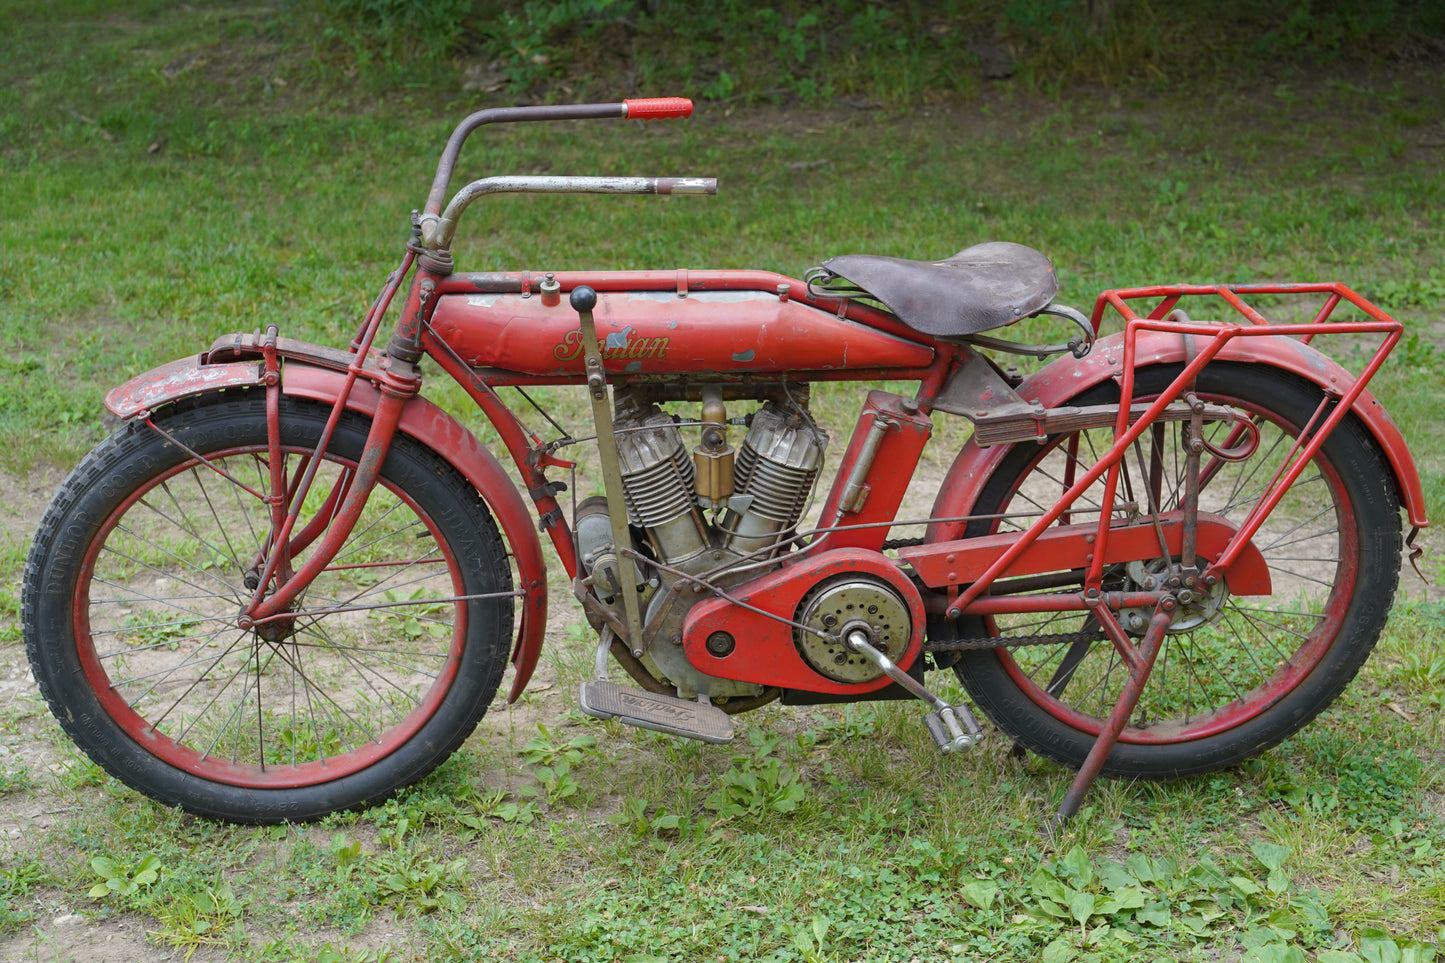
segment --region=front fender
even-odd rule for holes
[[[189,356],[155,367],[110,390],[102,400],[105,408],[123,421],[146,414],[154,408],[188,397],[228,388],[251,387],[265,384],[260,362],[248,361],[220,364],[203,364],[200,356]]]
[[[1106,380],[1121,377],[1124,349],[1122,332],[1099,340],[1083,360],[1066,356],[1051,363],[1022,382],[1015,391],[1026,401],[1036,401],[1047,407],[1059,407],[1086,390]],[[1303,342],[1288,337],[1232,338],[1215,357],[1219,360],[1264,365],[1281,369],[1312,382],[1331,395],[1339,396],[1355,382],[1355,376],[1329,357]],[[1367,390],[1360,395],[1352,410],[1378,443],[1389,464],[1401,502],[1412,526],[1427,526],[1423,490],[1413,458],[1398,428],[1378,400]],[[968,515],[986,480],[1011,447],[1003,444],[980,449],[971,439],[962,449],[949,470],[934,506],[934,516],[953,517]],[[1192,336],[1171,332],[1141,331],[1136,339],[1136,367],[1185,363],[1203,347]]]
[[[533,519],[511,479],[494,456],[463,425],[428,399],[418,396],[406,402],[398,429],[441,455],[475,487],[499,523],[514,559],[524,593],[521,616],[511,658],[516,671],[508,702],[516,701],[530,679],[540,654],[546,624],[547,600],[545,563]],[[118,417],[129,419],[185,397],[226,389],[263,387],[263,367],[254,360],[205,365],[199,355],[159,365],[107,393],[104,406]],[[291,359],[283,367],[282,390],[285,395],[333,405],[345,387],[347,372]],[[358,377],[348,397],[347,408],[370,417],[382,397],[378,388],[366,377]],[[322,357],[327,350],[308,345],[311,357]]]

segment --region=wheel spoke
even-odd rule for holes
[[[184,659],[162,669],[112,682],[112,688],[118,691],[123,688],[148,679],[156,680],[143,692],[127,702],[133,710],[137,708],[163,684],[168,683],[173,675],[178,671],[192,666],[205,664],[214,667],[231,652],[244,636],[238,635],[231,643],[213,656]],[[208,675],[208,669],[200,674],[172,705],[172,708],[188,695]],[[159,726],[170,710],[153,721],[151,728]],[[213,639],[221,634],[221,630],[209,637]]]
[[[272,652],[281,657],[306,686],[313,690],[338,717],[346,720],[357,730],[367,732],[367,741],[376,742],[380,741],[375,732],[363,721],[355,716],[348,708],[332,697],[325,687],[317,684],[311,676],[302,668],[299,656],[300,649],[298,646],[296,661],[286,660],[278,648]],[[344,731],[337,733],[344,738]]]
[[[145,542],[185,566],[220,583],[231,593],[231,597],[239,601],[240,597],[234,586],[212,573],[194,566],[167,549],[121,526],[117,526],[117,530]],[[201,592],[207,591],[204,587],[188,579],[181,578],[173,573],[107,545],[103,550],[126,561],[144,568],[155,573],[162,578],[176,578],[184,584]]]
[[[114,588],[119,591],[132,591],[135,597],[128,599],[101,599],[92,605],[123,605],[129,608],[145,602],[152,603],[184,613],[193,617],[188,619],[178,619],[171,622],[148,623],[141,628],[150,629],[189,622],[202,621],[212,617],[195,606],[183,606],[176,603],[184,601],[197,602],[204,600],[214,600],[215,595],[187,596],[151,596],[133,589],[129,586],[110,580],[97,577],[95,583]],[[92,635],[104,635],[119,634],[129,631],[136,631],[137,626],[105,630],[92,630]]]
[[[367,665],[360,659],[358,654],[366,650],[358,649],[352,646],[338,645],[326,637],[325,627],[318,626],[318,635],[324,639],[323,647],[326,651],[339,653],[346,661],[357,669],[357,675],[379,700],[384,699],[382,693],[376,689],[372,681],[373,676],[400,694],[407,703],[413,707],[419,703],[414,692],[403,687],[390,677],[376,668]],[[393,659],[377,659],[378,662],[406,669],[408,673],[414,671],[412,667],[404,666]]]

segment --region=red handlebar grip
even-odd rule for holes
[[[623,102],[626,109],[626,117],[630,119],[642,119],[646,120],[680,118],[690,117],[693,109],[693,102],[688,98],[669,97],[661,98],[629,99]]]

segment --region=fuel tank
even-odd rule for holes
[[[692,291],[683,296],[674,291],[599,291],[594,317],[607,371],[642,381],[684,374],[736,376],[788,373],[791,380],[827,380],[830,372],[876,369],[883,371],[925,368],[935,357],[923,334],[918,343],[795,300],[759,290]],[[578,316],[566,299],[516,293],[450,293],[441,295],[430,325],[470,365],[547,380],[579,381],[584,373]]]

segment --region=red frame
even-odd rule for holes
[[[1009,573],[1090,484],[1105,476],[1106,498],[1113,499],[1119,457],[1209,360],[1246,358],[1307,375],[1339,401],[1258,510],[1210,560],[1211,569],[1240,579],[1239,563],[1249,560],[1249,538],[1289,483],[1341,419],[1354,412],[1376,436],[1389,459],[1413,525],[1425,524],[1419,483],[1409,451],[1366,387],[1402,334],[1400,324],[1341,284],[1235,286],[1167,286],[1103,292],[1092,320],[1097,329],[1108,306],[1125,317],[1123,336],[1102,340],[1089,358],[1057,361],[1018,388],[1023,399],[1062,404],[1062,385],[1073,395],[1106,376],[1122,382],[1121,413],[1133,397],[1133,372],[1138,365],[1184,360],[1184,335],[1195,347],[1192,361],[1137,422],[1115,424],[1116,444],[1023,534],[970,542],[968,586],[950,600],[949,615],[1092,607],[1084,600],[1018,595],[986,599],[988,585]],[[470,432],[417,396],[408,396],[367,350],[386,302],[383,295],[357,338],[345,372],[328,372],[307,364],[287,364],[282,390],[365,411],[376,419],[369,443],[378,460],[398,427],[462,462],[499,517],[516,553],[529,601],[513,654],[519,673],[510,698],[519,696],[540,652],[545,576],[534,538],[523,535],[525,510],[502,482],[503,473]],[[865,476],[872,495],[857,517],[837,519],[836,531],[802,554],[849,545],[877,549],[928,435],[928,411],[948,373],[965,357],[966,349],[912,332],[905,345],[934,352],[930,365],[899,366],[900,323],[888,321],[883,351],[856,358],[857,367],[794,373],[775,361],[765,374],[789,380],[871,380],[884,373],[920,382],[917,411],[907,411],[898,395],[871,393],[824,509],[831,518],[863,435],[880,412],[911,430],[889,434],[889,448]],[[462,386],[495,427],[533,499],[537,515],[557,519],[545,529],[570,577],[578,572],[572,534],[548,483],[546,468],[571,466],[542,448],[495,392],[500,385],[582,383],[582,375],[473,368],[424,320],[418,336],[424,352]],[[230,384],[264,384],[264,373],[245,363],[206,364],[192,358],[164,366],[113,391],[106,403],[126,417],[173,398]],[[756,291],[787,284],[791,290],[807,290],[803,282],[764,272],[581,272],[556,276],[564,290],[585,283],[610,292]],[[934,515],[966,516],[983,481],[1004,450],[965,446]],[[1356,378],[1308,346],[1308,340],[1322,333],[1380,334],[1383,341]],[[1322,310],[1307,324],[1271,325],[1242,299],[1243,294],[1324,294]],[[1088,580],[1096,587],[1109,560],[1111,531],[1103,522],[1091,532],[1050,533],[1047,551],[1093,557]],[[959,551],[956,526],[941,522],[930,527],[928,545],[903,551],[902,558],[923,575],[949,565],[945,557]],[[1244,315],[1248,324],[1182,324],[1165,318],[1182,299],[1214,296]],[[878,318],[876,309],[829,299],[806,298],[812,324],[825,328]],[[435,286],[451,297],[502,281],[533,286],[542,276],[521,272],[510,275],[462,276]],[[616,377],[660,380],[697,371],[685,363]],[[347,532],[333,524],[311,565],[327,563]],[[1330,312],[1345,300],[1369,314],[1369,321],[1330,322]],[[276,614],[291,594],[279,591],[253,610],[256,619]],[[342,503],[363,504],[366,479],[358,476]],[[1146,317],[1135,314],[1129,303],[1144,298],[1158,301]],[[738,303],[713,307],[737,326]],[[751,323],[764,326],[777,316],[770,307]],[[309,575],[304,569],[289,579],[295,592]]]

